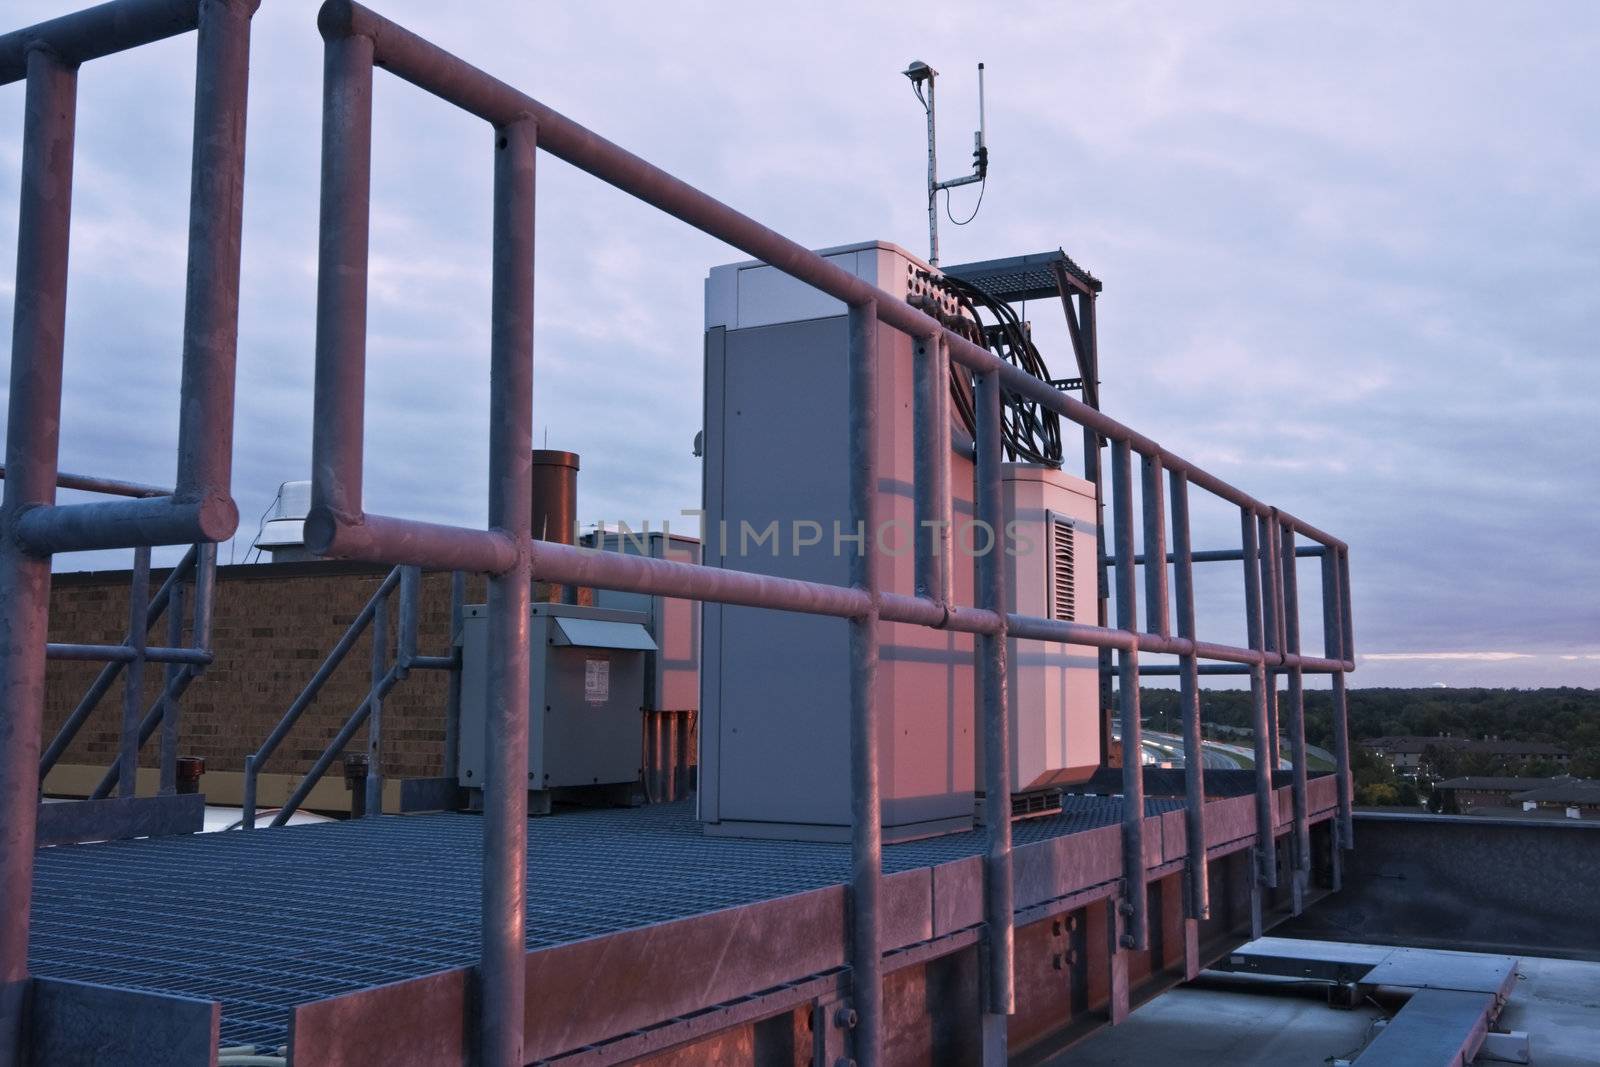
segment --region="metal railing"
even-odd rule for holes
[[[464,597],[464,574],[452,575],[451,624],[451,653],[444,655],[422,655],[417,652],[422,572],[418,566],[397,566],[389,572],[256,752],[245,757],[241,829],[256,828],[258,781],[262,769],[355,646],[361,636],[371,630],[370,684],[367,692],[275,814],[270,825],[281,826],[288,822],[365,723],[367,727],[367,764],[362,811],[370,817],[383,812],[382,734],[384,698],[415,669],[444,670],[452,672],[446,715],[446,769],[452,768],[459,721],[460,624]],[[398,588],[399,603],[394,660],[389,662],[389,602]]]
[[[0,509],[0,692],[5,715],[0,750],[0,881],[6,897],[0,912],[0,1067],[21,1060],[29,976],[27,967],[52,554],[69,551],[215,543],[233,535],[239,517],[230,492],[249,37],[257,0],[120,0],[0,36],[0,85],[26,80],[23,129],[4,497]],[[56,504],[78,71],[82,63],[196,30],[193,138],[176,477],[172,494],[72,505]],[[135,777],[124,763],[123,787]],[[136,615],[129,631],[140,634]]]
[[[880,621],[978,633],[987,796],[1009,796],[1005,640],[1007,636],[1116,650],[1124,747],[1139,752],[1139,653],[1166,652],[1180,657],[1186,736],[1199,736],[1198,671],[1200,660],[1245,665],[1251,672],[1259,750],[1267,744],[1268,670],[1288,673],[1291,722],[1303,723],[1299,679],[1308,671],[1335,675],[1336,732],[1344,732],[1343,672],[1352,669],[1346,547],[1340,540],[1257,500],[1107,416],[999,359],[926,315],[600,137],[510,86],[352,1],[329,0],[318,15],[326,49],[312,510],[305,526],[308,547],[326,556],[489,573],[488,775],[484,791],[482,956],[477,972],[477,1063],[520,1064],[523,1021],[529,584],[532,579],[841,617],[851,622],[852,867],[850,936],[857,1063],[870,1067],[882,1062],[881,809],[876,766],[877,709],[872,695]],[[535,154],[538,147],[844,302],[849,307],[851,524],[875,530],[874,455],[877,323],[917,339],[916,494],[919,523],[916,593],[883,590],[871,550],[852,558],[851,586],[842,587],[534,541],[529,527]],[[491,123],[494,165],[489,527],[473,530],[366,513],[362,496],[372,79],[375,65]],[[993,552],[978,559],[977,605],[954,604],[949,563],[949,420],[940,398],[952,358],[974,375],[978,399],[976,497],[978,517],[1000,527],[1001,391],[1019,394],[1082,425],[1097,452],[1100,437],[1111,442],[1116,556],[1133,559],[1132,454],[1143,457],[1145,540],[1156,558],[1165,557],[1166,493],[1171,492],[1179,618],[1172,632],[1165,567],[1145,569],[1147,627],[1139,624],[1135,568],[1117,567],[1117,627],[1048,620],[1007,613],[1004,572]],[[1250,634],[1247,648],[1204,642],[1195,633],[1187,497],[1190,486],[1208,491],[1240,509]],[[1013,1010],[1010,824],[991,817],[985,868],[985,1044],[989,1058],[1004,1052],[1006,1016]],[[1128,948],[1148,947],[1141,768],[1137,758],[1124,761],[1124,896],[1115,913]],[[1299,650],[1292,582],[1281,563],[1296,534],[1325,547],[1325,655],[1308,657]],[[1260,758],[1257,779],[1259,838],[1273,841],[1270,765]],[[1190,848],[1188,912],[1205,915],[1205,850]],[[1187,807],[1192,841],[1204,841],[1203,777],[1193,774]],[[1304,790],[1296,788],[1296,863],[1303,863]],[[1341,841],[1348,844],[1348,782],[1341,784]],[[1303,746],[1303,728],[1293,728],[1291,745]]]
[[[850,619],[852,844],[849,934],[857,1063],[882,1063],[881,800],[877,781],[875,677],[880,621],[977,633],[987,797],[1010,795],[1005,657],[1008,636],[1114,651],[1123,746],[1138,754],[1140,652],[1178,655],[1186,736],[1198,736],[1200,662],[1241,665],[1250,672],[1256,724],[1258,842],[1273,848],[1271,769],[1279,704],[1273,673],[1287,676],[1286,708],[1297,773],[1293,850],[1297,872],[1305,857],[1303,673],[1332,673],[1342,845],[1350,840],[1344,672],[1354,668],[1346,545],[1333,537],[1244,493],[1093,408],[1026,374],[913,308],[358,4],[329,0],[318,15],[326,49],[313,450],[313,507],[305,525],[308,548],[321,555],[489,575],[482,940],[475,998],[476,1063],[520,1066],[525,994],[527,690],[530,581],[537,579]],[[88,549],[213,542],[231,536],[238,522],[230,491],[246,72],[252,0],[119,0],[0,38],[0,84],[27,77],[6,485],[0,524],[0,678],[8,714],[0,767],[0,874],[8,894],[0,925],[0,1064],[20,1055],[51,553]],[[530,528],[535,157],[538,147],[845,303],[850,317],[850,522],[875,530],[876,324],[916,340],[916,590],[884,590],[872,550],[852,559],[851,586],[834,586],[535,541]],[[171,497],[58,507],[55,503],[76,74],[80,62],[196,28],[200,31],[177,484]],[[377,65],[491,124],[494,177],[489,528],[467,529],[365,513],[362,496],[372,79]],[[993,552],[977,560],[976,605],[953,602],[950,559],[949,417],[943,398],[951,359],[976,379],[976,515],[1000,527],[1001,393],[1017,394],[1081,425],[1095,465],[1110,442],[1116,558],[1132,561],[1138,518],[1151,558],[1163,558],[1170,498],[1178,611],[1174,629],[1165,567],[1144,568],[1145,626],[1138,620],[1139,579],[1132,564],[1116,568],[1117,626],[1048,620],[1008,613],[1004,571]],[[1202,641],[1195,632],[1187,492],[1194,486],[1239,508],[1249,639],[1244,648]],[[1002,1055],[1013,994],[1011,823],[990,817],[984,871],[984,1040],[986,1060]],[[1124,760],[1123,887],[1113,917],[1128,948],[1148,946],[1141,769],[1138,759]],[[1323,546],[1323,656],[1300,651],[1294,560],[1297,536]],[[1205,915],[1205,850],[1189,847],[1189,917]],[[1193,774],[1187,802],[1191,841],[1204,841],[1203,776]],[[1142,457],[1143,516],[1133,509],[1133,454]],[[382,710],[376,683],[352,719]],[[396,666],[374,659],[373,678],[392,679]]]
[[[124,641],[116,645],[48,642],[46,659],[102,661],[106,663],[42,753],[38,767],[40,785],[78,735],[120,674],[124,678],[123,706],[118,757],[89,796],[94,799],[106,797],[117,785],[121,796],[136,795],[138,757],[144,743],[161,727],[158,794],[175,794],[180,702],[188,687],[213,660],[210,644],[215,568],[215,546],[209,543],[192,545],[168,575],[155,596],[149,596],[150,546],[135,547],[130,577],[129,629]],[[172,496],[170,489],[98,477],[57,472],[56,486],[85,492],[144,499]],[[145,663],[166,664],[165,689],[141,715]],[[146,635],[165,615],[168,619],[167,646],[149,646]],[[193,620],[191,644],[184,646],[186,583],[191,587]],[[6,477],[5,467],[0,464],[0,480]]]

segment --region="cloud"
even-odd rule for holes
[[[1460,651],[1456,652],[1375,653],[1361,654],[1360,659],[1375,661],[1458,661],[1501,662],[1534,658],[1531,654],[1501,651]]]
[[[1357,648],[1436,650],[1365,655],[1356,684],[1599,684],[1600,558],[1589,543],[1600,524],[1600,366],[1592,339],[1600,335],[1600,126],[1583,85],[1600,42],[1600,8],[1587,4],[1458,6],[1448,20],[1426,9],[1301,3],[1249,10],[1213,6],[1021,4],[1000,17],[975,5],[805,5],[775,19],[762,5],[552,5],[533,24],[511,0],[468,5],[381,0],[384,13],[799,242],[815,247],[877,237],[925,247],[923,116],[898,71],[915,55],[940,68],[942,171],[965,168],[977,59],[987,61],[991,181],[974,224],[941,230],[947,263],[1062,247],[1107,283],[1098,313],[1107,411],[1253,494],[1340,536],[1351,545]],[[700,473],[688,446],[701,422],[701,282],[710,266],[746,257],[544,154],[539,158],[535,436],[583,453],[579,508],[589,518],[669,516],[698,503]],[[486,519],[490,132],[480,123],[379,71],[376,81],[366,494],[373,510],[476,526]],[[194,43],[183,37],[85,66],[81,84],[62,468],[169,482],[174,460]],[[254,20],[234,484],[247,528],[281,481],[309,473],[322,51],[311,4],[266,4]],[[23,87],[0,87],[0,263],[14,242]],[[1202,636],[1241,641],[1236,567],[1202,579]],[[1196,493],[1196,549],[1237,546],[1237,513]],[[1031,303],[1027,313],[1055,371],[1072,364],[1058,308]],[[58,15],[72,3],[20,0],[6,7],[5,29]],[[58,567],[126,565],[126,553],[61,557]],[[1314,571],[1305,571],[1308,640],[1317,638]],[[0,300],[11,299],[11,271],[0,267]]]

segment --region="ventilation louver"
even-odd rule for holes
[[[1049,541],[1050,619],[1058,621],[1076,622],[1074,530],[1070,522],[1051,514],[1049,518]]]

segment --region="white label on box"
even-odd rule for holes
[[[587,659],[585,670],[585,700],[591,704],[605,704],[609,699],[609,659]]]

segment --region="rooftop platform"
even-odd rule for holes
[[[31,969],[40,975],[221,1002],[224,1044],[285,1045],[295,1006],[473,965],[478,954],[482,822],[470,814],[435,814],[385,817],[297,827],[67,846],[40,850],[36,866]],[[686,803],[636,809],[576,812],[530,821],[526,943],[532,951],[842,885],[849,877],[849,846],[841,844],[745,840],[705,836]],[[1067,796],[1061,814],[1016,823],[1020,909],[1064,888],[1080,889],[1119,872],[1103,834],[1086,841],[1069,873],[1050,844],[1119,824],[1121,801],[1115,797]],[[970,861],[985,849],[981,830],[885,847],[885,869],[889,874],[945,871],[947,926],[960,924],[977,899]],[[1159,829],[1182,808],[1182,800],[1154,797],[1146,802],[1155,844],[1150,857],[1160,867],[1183,834]],[[1228,837],[1227,819],[1217,819],[1217,837]]]

